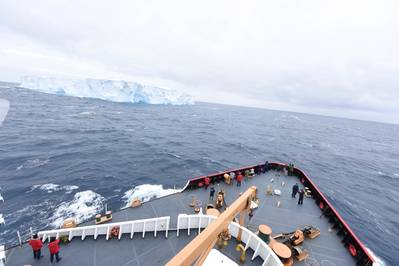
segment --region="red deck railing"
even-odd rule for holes
[[[300,169],[294,166],[294,175],[298,177],[302,184],[310,189],[312,193],[312,197],[323,213],[329,220],[337,230],[337,234],[342,235],[342,241],[350,253],[357,261],[357,265],[366,266],[372,265],[375,260],[363,244],[358,238],[349,226],[311,179]],[[264,173],[265,169],[265,164],[257,164],[259,165],[254,165],[242,167],[221,172],[219,172],[204,176],[200,176],[190,179],[187,183],[184,189],[195,189],[204,186],[204,181],[206,177],[210,178],[211,183],[224,181],[223,174],[234,172],[244,172],[245,170],[249,170],[253,168],[256,174]],[[269,165],[269,169],[277,170],[281,170],[288,165],[286,164],[272,162]]]

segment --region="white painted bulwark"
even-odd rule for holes
[[[5,221],[3,215],[4,214],[0,214],[0,226],[3,225],[5,225]]]
[[[6,246],[2,245],[0,247],[0,266],[6,265],[5,264],[6,257],[5,252],[5,247]]]
[[[212,249],[211,251],[205,260],[203,264],[203,266],[213,266],[217,265],[230,266],[237,266],[239,265],[222,253],[215,249]]]
[[[142,237],[145,237],[145,232],[153,232],[155,237],[158,231],[166,231],[166,237],[167,237],[169,228],[170,220],[170,216],[163,217],[159,217],[155,218],[138,220],[128,221],[116,223],[110,223],[99,225],[85,226],[73,228],[62,229],[43,231],[38,232],[38,235],[44,242],[52,237],[56,237],[57,239],[62,236],[68,236],[70,241],[75,237],[80,237],[82,241],[89,236],[93,236],[95,240],[99,235],[105,235],[107,240],[110,238],[110,232],[113,227],[119,227],[119,233],[118,238],[120,239],[123,234],[129,234],[132,239],[134,233],[141,233]]]

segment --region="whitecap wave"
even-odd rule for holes
[[[385,266],[386,264],[381,258],[376,255],[375,254],[372,250],[367,247],[365,247],[370,254],[375,260],[375,263],[373,263],[373,266]]]
[[[141,200],[142,202],[146,202],[152,199],[170,195],[181,191],[178,189],[164,189],[162,185],[144,184],[135,187],[125,192],[123,198],[122,196],[122,200],[126,203],[126,207],[130,206],[130,205],[133,200],[137,198]]]
[[[0,99],[0,126],[1,126],[7,115],[9,110],[10,104],[8,100],[4,99]]]
[[[121,80],[82,79],[69,79],[50,77],[31,77],[22,77],[21,87],[46,93],[79,97],[95,98],[115,102],[144,103],[151,104],[160,104],[181,105],[194,104],[194,100],[192,96],[180,92],[175,90],[167,89],[151,86],[144,85],[136,82],[129,82]]]
[[[38,158],[34,159],[31,159],[26,161],[21,165],[18,166],[16,170],[18,171],[24,168],[29,169],[30,169],[46,165],[50,160],[49,158],[43,159]]]
[[[48,193],[52,193],[56,191],[62,191],[62,190],[66,191],[67,194],[71,193],[72,191],[77,189],[80,187],[73,185],[71,185],[61,186],[57,184],[49,183],[47,184],[41,184],[33,185],[28,192],[28,193],[33,191],[36,190],[40,190],[45,191]]]
[[[64,202],[59,205],[51,218],[52,225],[56,227],[60,227],[65,219],[69,218],[74,217],[78,223],[80,223],[90,218],[102,210],[105,198],[98,194],[90,190],[85,191],[77,192],[74,196],[73,200],[69,202]]]

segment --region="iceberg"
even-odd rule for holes
[[[120,80],[84,79],[70,79],[50,77],[46,77],[24,76],[21,81],[21,87],[46,93],[69,96],[93,98],[116,102],[140,103],[153,104],[184,105],[194,104],[194,100],[192,96],[180,92],[176,90],[167,89],[151,86],[144,85],[136,82],[131,82]]]

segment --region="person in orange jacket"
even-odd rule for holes
[[[33,251],[33,255],[34,259],[39,259],[44,256],[41,255],[41,249],[43,245],[42,241],[39,239],[37,234],[34,234],[32,238],[28,242],[30,246],[31,246]]]
[[[240,187],[241,185],[242,179],[243,181],[243,177],[240,171],[236,178],[237,183],[237,187]]]
[[[54,259],[54,255],[56,258],[56,262],[59,262],[62,258],[59,257],[60,246],[59,248],[59,246],[60,240],[55,238],[56,237],[52,237],[50,240],[50,244],[49,242],[48,246],[50,253],[50,260],[52,263]]]

